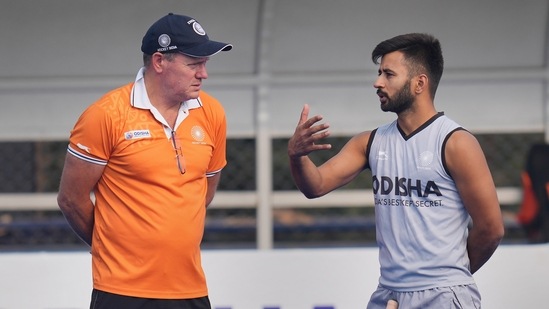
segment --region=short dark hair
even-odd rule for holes
[[[403,53],[405,61],[409,64],[410,74],[415,75],[425,72],[430,80],[430,93],[432,98],[434,98],[437,88],[443,73],[444,63],[442,52],[439,40],[430,34],[420,33],[410,33],[393,37],[378,44],[372,52],[372,60],[375,64],[379,64],[380,57],[392,52],[399,51]]]

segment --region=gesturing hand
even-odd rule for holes
[[[309,115],[309,105],[305,104],[302,110],[298,124],[293,135],[288,142],[288,154],[291,158],[295,158],[305,156],[314,151],[331,149],[331,144],[317,144],[318,141],[330,135],[328,129],[329,125],[325,123],[317,123],[324,118],[318,114],[308,119]]]

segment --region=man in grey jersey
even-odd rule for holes
[[[322,143],[321,139],[329,135],[328,126],[319,115],[309,117],[309,105],[304,106],[296,129],[288,144],[288,152],[292,175],[297,186],[309,198],[320,197],[350,182],[364,169],[371,168],[375,199],[376,235],[379,248],[380,274],[379,285],[368,303],[368,309],[381,309],[386,307],[389,300],[397,300],[400,309],[411,308],[480,308],[480,295],[472,275],[492,256],[504,234],[504,226],[493,180],[481,147],[474,136],[434,107],[434,98],[443,70],[443,58],[439,41],[430,34],[412,33],[394,37],[378,44],[372,53],[373,63],[379,64],[378,77],[374,84],[383,111],[397,114],[395,121],[370,131],[362,132],[351,138],[339,153],[318,167],[309,159],[308,154],[314,151],[330,149],[331,145]]]

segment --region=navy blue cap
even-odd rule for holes
[[[209,57],[221,51],[227,51],[232,49],[232,45],[225,43],[210,40],[204,29],[194,18],[186,16],[170,13],[151,25],[142,40],[141,50],[143,53],[151,55],[156,52],[166,53],[167,52],[180,52],[192,57]]]

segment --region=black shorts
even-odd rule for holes
[[[208,296],[191,299],[154,299],[134,297],[115,294],[93,289],[92,294],[90,309],[121,309],[119,308],[130,309],[136,308],[143,309],[211,309],[211,305]]]

